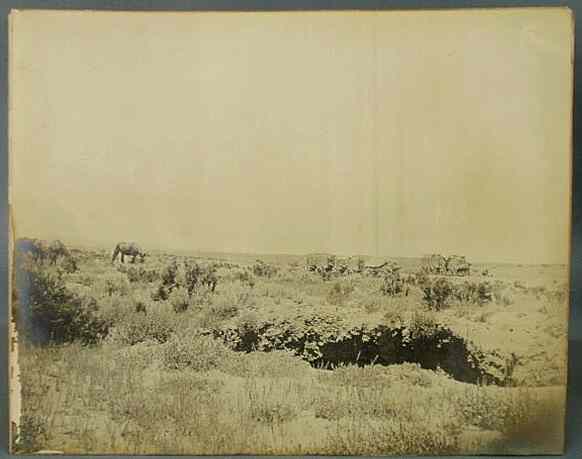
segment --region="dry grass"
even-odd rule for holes
[[[431,315],[486,349],[514,352],[521,359],[515,370],[515,387],[484,386],[460,383],[441,371],[426,370],[411,362],[387,367],[343,365],[332,371],[314,368],[289,351],[237,353],[202,332],[232,321],[251,327],[260,313],[318,308],[346,317],[364,317],[387,324],[400,324],[407,316],[423,316],[422,291],[413,287],[408,297],[387,298],[378,290],[381,281],[356,275],[330,283],[294,267],[280,266],[272,276],[257,276],[252,286],[233,275],[227,265],[218,268],[219,282],[216,292],[199,291],[189,298],[180,292],[165,301],[153,301],[151,295],[158,285],[135,278],[130,281],[106,260],[87,256],[80,264],[80,272],[65,275],[68,290],[96,299],[100,314],[112,323],[108,338],[96,346],[82,346],[77,343],[37,346],[21,341],[23,422],[19,447],[21,452],[49,449],[77,453],[160,454],[321,454],[352,455],[558,452],[562,444],[564,370],[559,364],[565,328],[564,306],[554,296],[512,291],[512,300],[482,306],[456,305]],[[167,261],[162,257],[152,257],[143,265],[145,272],[160,272]],[[145,312],[136,312],[137,303],[145,305]],[[540,380],[532,375],[546,372]]]

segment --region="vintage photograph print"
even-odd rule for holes
[[[9,22],[9,144],[11,232],[10,432],[13,454],[357,455],[560,454],[564,448],[567,375],[572,153],[573,17],[566,7],[414,11],[188,12],[11,11]]]

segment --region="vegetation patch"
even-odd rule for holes
[[[416,313],[396,324],[390,324],[350,321],[331,313],[325,314],[321,307],[317,312],[297,309],[295,314],[267,316],[259,315],[246,316],[209,331],[213,336],[222,339],[235,351],[250,352],[255,350],[266,351],[282,350],[291,351],[309,362],[315,367],[332,368],[347,364],[353,364],[361,366],[370,364],[389,365],[407,362],[418,363],[422,368],[435,370],[441,369],[459,381],[474,383],[488,383],[503,384],[504,360],[495,350],[485,354],[470,342],[456,334],[452,330],[436,321],[430,313]]]

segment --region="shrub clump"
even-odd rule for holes
[[[24,327],[32,341],[43,342],[63,343],[78,340],[85,344],[93,344],[99,341],[107,335],[110,325],[108,321],[99,316],[97,303],[95,299],[89,296],[76,295],[67,289],[61,271],[51,272],[35,269],[25,272],[25,284],[19,295],[20,307],[29,311],[21,316],[24,320],[28,319],[28,323]]]
[[[156,270],[147,269],[141,266],[125,265],[121,265],[118,267],[118,271],[127,275],[129,282],[133,283],[140,282],[151,283],[156,281],[160,277],[158,271]]]
[[[389,272],[384,275],[383,282],[381,288],[382,294],[389,296],[398,296],[403,295],[408,296],[409,291],[409,287],[405,284],[404,280],[398,272]]]
[[[438,311],[445,307],[448,303],[453,293],[453,287],[450,281],[444,278],[440,278],[435,281],[431,279],[426,280],[422,288],[424,296],[423,295],[423,300],[430,308]]]
[[[494,285],[487,280],[475,281],[466,281],[461,284],[457,284],[446,278],[442,277],[434,279],[424,275],[420,277],[420,285],[423,292],[423,301],[427,304],[429,308],[438,311],[454,303],[464,304],[483,305],[496,300],[499,304],[511,304],[512,300],[506,291],[504,291],[500,285]]]
[[[190,305],[190,297],[187,290],[182,287],[177,287],[170,293],[168,298],[175,312],[178,313],[186,311]]]
[[[189,308],[190,301],[186,302],[184,299],[184,291],[189,298],[200,295],[205,291],[213,293],[218,283],[218,279],[215,265],[203,266],[195,262],[185,261],[182,265],[178,265],[177,260],[172,260],[161,272],[160,276],[161,281],[156,290],[152,295],[153,301],[164,301],[170,299],[175,305],[176,312],[182,312]],[[171,295],[177,290],[177,294]]]
[[[112,296],[114,293],[118,293],[121,295],[128,295],[130,288],[130,284],[128,279],[126,275],[122,273],[118,272],[110,272],[112,273],[107,273],[99,277],[98,281],[96,283],[101,291],[105,292],[108,296]]]
[[[221,322],[238,316],[241,311],[253,310],[256,305],[256,297],[254,292],[241,286],[234,285],[229,288],[212,297],[208,305],[204,307],[204,311],[206,312],[213,323],[217,324]]]
[[[249,269],[244,269],[236,272],[234,276],[235,280],[239,280],[242,284],[248,286],[249,288],[253,288],[256,285],[255,276]]]
[[[109,340],[115,343],[132,346],[141,343],[153,342],[161,344],[167,342],[175,329],[175,324],[169,315],[160,312],[144,314],[134,312],[127,315],[122,322],[118,323],[112,328],[109,336]]]
[[[232,352],[223,343],[208,336],[203,336],[195,333],[191,335],[182,334],[173,336],[163,347],[161,351],[161,357],[163,365],[169,369],[181,370],[187,368],[198,371],[208,371],[219,367],[231,356]]]
[[[254,275],[258,277],[262,277],[271,278],[275,276],[278,272],[278,268],[272,265],[268,264],[261,260],[257,260],[253,266],[252,270]]]

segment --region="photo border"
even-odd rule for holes
[[[3,336],[8,337],[9,297],[8,267],[9,263],[8,148],[8,14],[11,9],[89,10],[106,11],[273,11],[394,10],[489,8],[533,7],[537,6],[546,7],[566,6],[572,9],[575,19],[576,43],[582,28],[582,0],[572,1],[542,1],[538,2],[522,1],[400,0],[396,1],[380,0],[281,0],[277,1],[261,0],[124,0],[4,0],[0,5],[0,57],[2,64],[0,68],[0,162],[1,166],[0,185],[2,196],[0,218],[1,232],[0,245],[0,326]],[[569,353],[569,372],[566,439],[566,454],[560,457],[571,459],[582,457],[582,290],[579,285],[582,281],[582,186],[577,186],[582,180],[582,147],[576,144],[578,130],[582,128],[582,99],[574,97],[573,106],[573,150],[572,155],[573,177],[572,186],[570,292]],[[8,339],[0,339],[0,427],[0,457],[26,457],[22,456],[10,456],[8,450],[9,435],[8,394]],[[575,48],[574,77],[574,94],[582,92],[582,45]],[[95,455],[94,457],[108,457],[125,458],[129,456],[115,456]],[[482,458],[495,458],[508,456],[478,456]],[[184,456],[149,456],[163,458]],[[72,455],[63,455],[64,458],[80,457]],[[527,456],[534,459],[548,456]],[[458,458],[475,456],[454,456]],[[299,457],[295,456],[276,456],[281,457]]]

